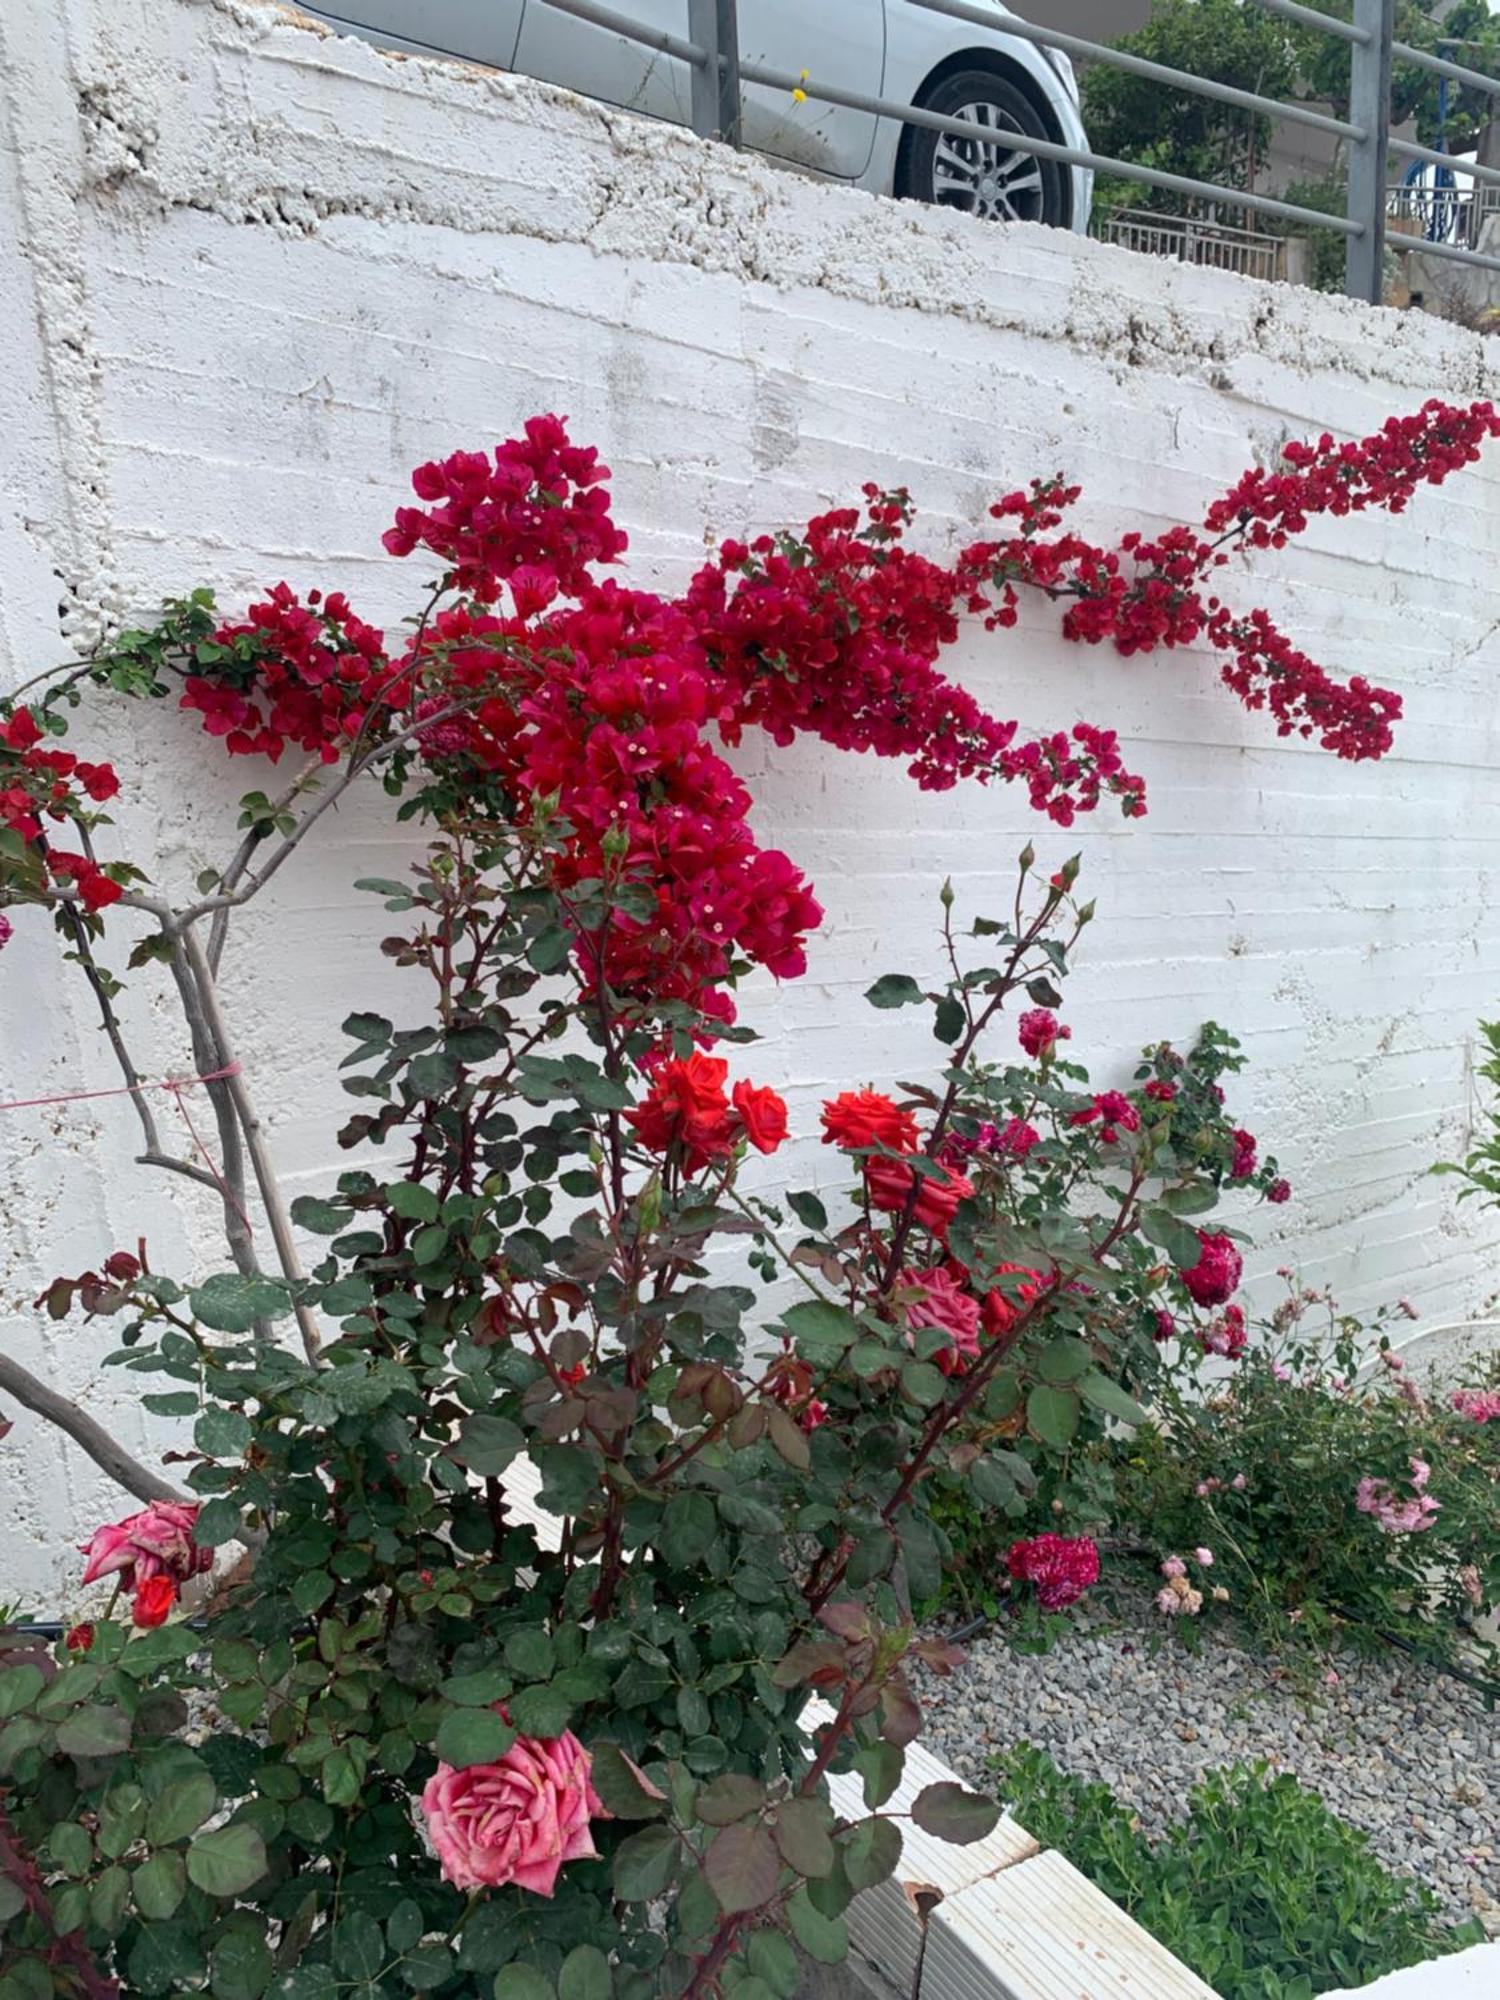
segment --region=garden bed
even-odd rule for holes
[[[1263,1760],[1317,1792],[1332,1811],[1369,1835],[1372,1852],[1389,1867],[1429,1885],[1454,1923],[1477,1917],[1491,1937],[1500,1935],[1500,1717],[1481,1692],[1446,1673],[1391,1652],[1372,1658],[1340,1654],[1328,1671],[1338,1679],[1309,1688],[1307,1664],[1247,1650],[1219,1629],[1197,1635],[1192,1646],[1166,1634],[1148,1599],[1120,1595],[1110,1609],[1081,1607],[1072,1626],[1046,1655],[1019,1654],[996,1627],[967,1642],[968,1660],[946,1681],[929,1682],[930,1743],[963,1777],[993,1783],[992,1757],[1020,1742],[1032,1742],[1070,1776],[1108,1784],[1149,1835],[1180,1817],[1189,1788],[1210,1769]]]

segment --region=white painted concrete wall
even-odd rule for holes
[[[205,578],[232,604],[266,581],[346,586],[367,617],[409,610],[421,571],[383,558],[378,539],[416,461],[507,435],[533,410],[559,408],[607,452],[640,577],[680,583],[713,538],[797,520],[873,478],[914,487],[935,548],[967,535],[994,493],[1061,466],[1086,486],[1082,525],[1102,535],[1191,518],[1252,459],[1323,425],[1357,435],[1436,391],[1461,399],[1495,388],[1495,350],[1457,329],[1126,255],[1038,230],[1000,231],[799,181],[523,82],[384,57],[217,0],[0,0],[1,431],[9,475],[0,523],[0,684],[12,685],[112,619]],[[1466,1134],[1471,1025],[1500,1002],[1500,939],[1490,905],[1500,847],[1500,745],[1491,680],[1500,656],[1500,456],[1394,521],[1327,524],[1232,588],[1269,608],[1330,667],[1392,682],[1408,699],[1397,755],[1361,768],[1276,739],[1226,695],[1205,655],[1128,662],[1061,644],[1047,615],[965,647],[955,666],[989,705],[1028,724],[1114,723],[1152,785],[1152,816],[1130,826],[1102,811],[1077,837],[1101,913],[1071,995],[1078,1047],[1112,1081],[1147,1037],[1190,1034],[1206,1015],[1239,1029],[1255,1061],[1236,1100],[1299,1185],[1294,1206],[1264,1214],[1260,1272],[1294,1257],[1358,1306],[1405,1294],[1434,1317],[1463,1317],[1495,1288],[1494,1229],[1423,1172]],[[1050,859],[1075,843],[1034,820],[1019,795],[920,796],[898,769],[808,745],[746,749],[763,832],[809,868],[830,915],[803,983],[749,995],[757,1076],[786,1088],[804,1136],[826,1085],[909,1075],[934,1049],[914,1016],[869,1015],[858,996],[879,971],[932,966],[936,884],[951,872],[966,908],[994,907],[1028,834]],[[374,805],[350,812],[247,924],[230,975],[246,1060],[297,1185],[317,1187],[335,1162],[337,1022],[351,1005],[400,996],[370,947],[381,920],[346,890],[355,874],[399,871],[409,850]],[[0,1340],[107,1414],[122,1403],[100,1328],[40,1326],[28,1303],[43,1280],[146,1233],[160,1265],[181,1267],[206,1218],[193,1193],[134,1172],[128,1108],[108,1103],[0,1117]],[[0,1100],[115,1082],[97,1031],[41,925],[29,918],[0,962]],[[188,723],[155,714],[136,740],[142,790],[121,818],[123,850],[161,853],[160,879],[179,886],[225,849],[243,785]],[[0,1597],[55,1598],[74,1542],[117,1503],[84,1462],[23,1416],[0,1452],[14,1541],[0,1568]],[[185,1059],[143,977],[130,1007],[153,1066]],[[806,1137],[788,1163],[796,1184],[830,1171]]]

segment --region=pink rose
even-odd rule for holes
[[[81,1581],[85,1586],[107,1575],[118,1574],[123,1588],[133,1590],[149,1578],[164,1575],[182,1582],[213,1567],[213,1551],[195,1546],[192,1535],[198,1512],[196,1504],[158,1501],[122,1521],[99,1528],[82,1551],[88,1559]]]
[[[909,1329],[932,1328],[947,1334],[953,1345],[937,1353],[936,1364],[946,1373],[960,1373],[979,1351],[980,1302],[964,1290],[951,1271],[942,1265],[925,1270],[902,1272],[901,1283],[916,1288],[916,1294],[905,1310]]]
[[[567,1861],[596,1857],[589,1821],[605,1811],[591,1784],[589,1755],[571,1731],[549,1740],[520,1736],[497,1763],[457,1769],[442,1762],[424,1788],[420,1803],[444,1878],[462,1891],[512,1884],[550,1898],[560,1869]]]

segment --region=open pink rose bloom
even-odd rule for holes
[[[81,1581],[85,1585],[117,1573],[124,1588],[131,1591],[153,1576],[167,1575],[181,1583],[212,1568],[213,1551],[197,1547],[192,1538],[198,1510],[195,1504],[159,1501],[125,1520],[98,1528],[83,1551],[88,1559]]]
[[[560,1868],[569,1861],[596,1857],[590,1831],[590,1816],[606,1816],[590,1782],[590,1756],[571,1731],[550,1739],[519,1737],[499,1762],[457,1769],[442,1762],[423,1790],[421,1805],[444,1878],[463,1891],[514,1884],[535,1894],[551,1897]]]

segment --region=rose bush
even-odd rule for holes
[[[1209,1333],[1240,1276],[1232,1232],[1202,1226],[1227,1189],[1287,1190],[1222,1103],[1235,1045],[1211,1026],[1188,1052],[1153,1046],[1131,1090],[1092,1090],[1054,1010],[1090,906],[1075,902],[1076,861],[1046,876],[1025,851],[1013,910],[959,933],[943,890],[944,983],[881,977],[872,1004],[932,1008],[937,1081],[844,1091],[822,1110],[846,1187],[772,1202],[741,1184],[745,1161],[785,1142],[788,1110],[745,1055],[732,993],[746,968],[798,973],[819,907],[793,861],[755,841],[745,788],[711,743],[753,726],[905,758],[921,785],[1013,778],[1060,824],[1112,793],[1132,815],[1143,801],[1110,733],[1083,725],[1028,745],[935,671],[965,608],[1007,622],[1016,580],[1077,600],[1069,631],[1132,651],[1193,637],[1199,546],[1129,543],[1126,560],[1041,542],[1045,511],[947,570],[906,549],[904,495],[720,554],[676,601],[595,576],[622,553],[597,457],[544,417],[507,445],[421,468],[386,546],[445,566],[406,639],[393,645],[338,597],[278,588],[233,622],[202,591],[6,708],[0,734],[0,900],[50,911],[94,995],[151,1163],[215,1191],[231,1268],[173,1279],[140,1246],[48,1287],[45,1311],[115,1328],[113,1353],[155,1412],[194,1420],[175,1487],[2,1357],[0,1385],[64,1425],[147,1506],[90,1541],[88,1573],[133,1593],[48,1648],[15,1638],[0,1670],[0,1975],[15,1995],[495,1994],[499,2000],[793,1992],[797,1952],[838,1959],[849,1900],[891,1872],[901,1844],[890,1802],[921,1719],[906,1664],[952,1662],[913,1622],[953,1555],[942,1521],[960,1498],[1015,1526],[1040,1498],[1069,1505],[1086,1436],[1140,1420],[1164,1322]],[[409,879],[365,882],[394,918],[384,954],[426,988],[405,1025],[364,1010],[347,1019],[350,1166],[327,1193],[285,1202],[217,983],[233,920],[365,774],[378,773],[426,842]],[[182,900],[102,848],[118,774],[51,747],[87,692],[177,698],[232,755],[310,757],[286,789],[242,801],[239,846]],[[1495,421],[1430,408],[1340,466],[1325,451],[1225,499],[1224,539],[1273,543],[1317,510],[1389,504],[1467,460]],[[218,1149],[173,1157],[117,1009],[109,951],[130,931],[128,967],[176,995]],[[1035,1539],[1016,1572],[1053,1612],[1097,1575],[1096,1551]],[[928,1832],[974,1839],[996,1809],[939,1785],[910,1808]],[[557,1534],[539,1535],[506,1491],[524,1455]],[[836,1818],[824,1782],[833,1769],[860,1774],[865,1812]],[[1305,677],[1280,720],[1319,727]],[[212,1552],[240,1550],[209,1593]]]
[[[1323,1653],[1335,1643],[1398,1644],[1431,1659],[1495,1670],[1500,1653],[1474,1629],[1476,1620],[1500,1604],[1500,1429],[1485,1428],[1488,1392],[1479,1382],[1446,1388],[1416,1380],[1379,1321],[1368,1328],[1340,1313],[1327,1293],[1299,1284],[1288,1269],[1283,1299],[1254,1329],[1243,1358],[1230,1373],[1205,1368],[1203,1352],[1185,1342],[1158,1378],[1153,1419],[1116,1453],[1117,1531],[1154,1553],[1187,1549],[1210,1554],[1213,1572],[1197,1609],[1247,1622],[1267,1640]]]

